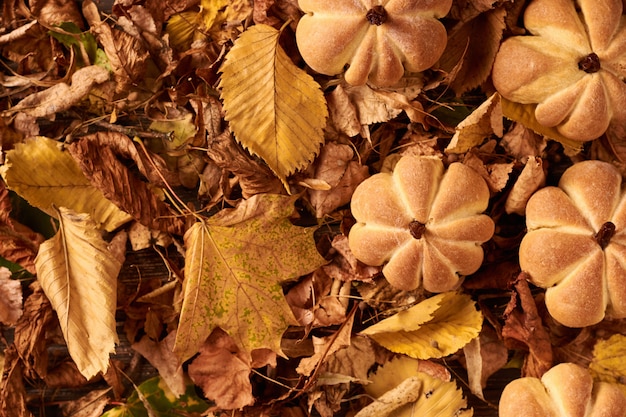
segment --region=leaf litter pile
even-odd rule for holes
[[[626,395],[626,210],[620,181],[626,173],[625,32],[622,1],[548,0],[413,1],[210,0],[4,1],[0,29],[1,72],[0,295],[0,415],[10,417],[41,415],[86,416],[472,416],[475,403],[497,416],[498,403],[483,396],[496,372],[512,368],[520,377],[540,377],[557,364],[568,362],[587,368],[595,380],[618,385]],[[167,273],[142,280],[142,265],[127,262],[132,253],[147,253]],[[138,361],[150,363],[156,376],[140,381],[132,376]],[[70,388],[88,394],[70,401],[55,399],[55,391]],[[125,362],[114,355],[122,340],[131,345],[132,358]],[[118,278],[124,269],[136,269],[139,279],[131,284]]]

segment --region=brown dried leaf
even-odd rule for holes
[[[447,153],[465,153],[470,149],[480,145],[493,134],[499,137],[503,136],[503,119],[499,93],[495,93],[486,100],[467,117],[456,126],[456,131],[445,151]]]
[[[14,335],[14,345],[20,357],[24,362],[24,375],[33,379],[44,378],[47,373],[48,364],[47,333],[52,331],[57,325],[52,308],[39,283],[36,281],[31,284],[30,288],[33,292],[25,299],[23,310],[25,311],[16,324]]]
[[[545,184],[546,176],[544,171],[542,159],[538,157],[529,157],[526,162],[524,167],[520,175],[513,186],[505,202],[505,211],[508,213],[515,213],[523,216],[525,213],[526,204],[531,195]]]
[[[22,314],[22,293],[21,284],[19,281],[11,279],[11,274],[10,270],[4,267],[0,267],[0,323],[10,326],[14,326]]]
[[[458,96],[484,82],[490,74],[493,62],[500,43],[505,25],[504,19],[506,14],[504,7],[499,7],[480,14],[471,20],[459,22],[449,33],[447,46],[441,58],[441,67],[450,73],[460,63],[460,68],[456,69],[453,79],[449,81],[451,87]]]
[[[103,145],[99,146],[88,138],[84,138],[71,144],[68,149],[79,165],[84,174],[94,187],[98,188],[107,198],[143,224],[153,229],[165,231],[174,234],[183,235],[185,226],[184,221],[176,215],[168,205],[157,197],[148,184],[142,181],[136,176],[123,164],[110,146]]]
[[[514,122],[511,127],[503,136],[499,144],[505,149],[507,153],[518,159],[521,159],[528,156],[540,156],[546,147],[547,142],[545,137],[536,133],[530,129],[526,128],[523,124]]]
[[[498,338],[494,330],[490,327],[484,326],[479,337],[474,339],[463,348],[465,363],[467,370],[470,390],[474,394],[484,400],[483,390],[487,385],[487,379],[494,373],[502,368],[508,362],[508,350]]]
[[[70,360],[65,360],[48,371],[44,379],[46,386],[52,389],[57,388],[77,388],[85,385],[90,382],[81,374],[74,362]],[[92,377],[91,383],[97,381],[101,376]]]
[[[459,20],[463,22],[466,22],[474,18],[480,14],[489,11],[503,3],[511,2],[512,0],[455,0],[453,3],[448,16],[455,20]]]
[[[98,417],[102,415],[105,407],[109,402],[110,400],[107,394],[111,390],[107,388],[108,389],[93,390],[78,399],[64,403],[60,406],[64,416],[81,417]]]
[[[544,326],[537,310],[537,306],[529,288],[525,273],[520,273],[514,283],[512,295],[504,313],[505,324],[502,330],[502,336],[506,347],[510,349],[522,349],[528,351],[522,370],[522,376],[527,376],[540,378],[552,366],[553,360],[552,346],[549,335]]]
[[[296,370],[300,375],[308,376],[330,356],[340,350],[349,346],[351,342],[351,333],[354,321],[354,314],[352,314],[342,325],[338,331],[331,336],[320,338],[313,336],[314,349],[315,353],[312,357],[302,359],[299,364]]]
[[[15,348],[12,346],[5,351],[5,357],[3,373],[0,379],[0,416],[7,417],[33,417],[33,414],[28,410],[27,403],[26,388],[24,384],[22,362]]]
[[[218,408],[227,410],[238,409],[254,403],[250,378],[251,369],[269,365],[276,366],[276,354],[266,349],[253,350],[251,356],[239,349],[232,338],[222,330],[216,327],[200,350],[200,354],[190,364],[188,370],[189,375],[193,382],[201,388],[205,396],[215,402]]]
[[[336,129],[340,132],[352,138],[361,132],[361,125],[355,104],[353,103],[342,85],[340,84],[329,94],[327,96],[327,101],[330,117]]]
[[[31,94],[9,110],[4,113],[9,114],[13,114],[20,112],[33,117],[43,117],[52,116],[68,109],[87,96],[95,85],[103,83],[109,79],[109,71],[103,67],[96,65],[91,65],[77,70],[71,77],[71,85],[61,82],[52,86],[45,90]]]
[[[329,185],[331,189],[325,190],[317,190],[313,189],[309,190],[310,200],[316,214],[316,218],[322,218],[336,209],[349,202],[356,186],[369,176],[369,171],[367,166],[363,166],[357,162],[352,160],[354,157],[354,150],[349,146],[332,142],[328,142],[322,149],[319,156],[314,163],[314,179],[323,181]]]
[[[478,151],[473,149],[463,158],[463,163],[471,167],[479,173],[484,178],[492,193],[496,193],[502,190],[507,184],[515,164],[514,162],[504,163],[497,163],[485,164],[478,155]]]
[[[172,393],[178,397],[184,394],[186,390],[186,386],[183,373],[182,364],[173,353],[173,348],[177,333],[173,331],[161,341],[155,342],[147,336],[142,337],[140,341],[132,344],[131,347],[147,359],[158,371],[160,376],[170,389]]]
[[[133,84],[139,83],[144,76],[149,54],[144,45],[139,40],[127,33],[102,21],[97,7],[93,1],[85,1],[83,5],[83,13],[90,27],[90,31],[95,35],[99,43],[103,48],[107,57],[113,76],[117,93],[128,93]]]
[[[273,194],[284,194],[285,190],[281,182],[267,166],[253,160],[234,140],[230,132],[226,131],[219,135],[212,141],[210,141],[207,152],[210,158],[222,169],[230,172],[238,178],[243,197],[248,198],[256,194],[266,193]]]

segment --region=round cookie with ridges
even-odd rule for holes
[[[297,46],[304,60],[314,70],[325,75],[337,75],[345,70],[345,79],[351,85],[362,85],[368,82],[376,86],[390,86],[399,81],[405,71],[420,72],[432,67],[439,59],[447,44],[447,33],[445,27],[437,19],[445,16],[451,8],[452,0],[299,0],[299,7],[305,14],[299,21],[296,32]]]
[[[589,372],[583,367],[570,363],[561,363],[548,370],[541,378],[527,377],[516,379],[511,382],[504,388],[499,403],[499,417],[624,417],[626,413],[626,397],[616,385],[605,382],[594,382]]]
[[[369,265],[384,265],[382,272],[391,285],[401,290],[413,290],[422,285],[428,292],[444,292],[458,288],[466,275],[476,272],[482,263],[484,255],[481,244],[489,240],[494,232],[494,221],[483,212],[487,209],[490,195],[484,179],[473,169],[460,163],[451,163],[447,170],[439,158],[406,155],[398,161],[392,173],[383,172],[376,174],[362,182],[354,192],[351,202],[352,213],[357,222],[349,232],[349,245],[356,258]]]
[[[626,318],[626,194],[623,190],[621,173],[613,165],[605,162],[591,160],[577,163],[565,171],[557,187],[546,187],[538,191],[529,199],[526,210],[527,233],[522,240],[519,251],[519,260],[522,270],[528,273],[532,283],[546,289],[545,301],[548,311],[555,320],[568,327],[583,327],[598,323],[607,315],[613,318]]]
[[[496,90],[504,97],[513,102],[524,104],[536,104],[534,115],[540,125],[554,128],[565,137],[577,141],[586,141],[596,139],[604,133],[611,123],[626,123],[626,107],[624,101],[626,89],[626,18],[622,15],[623,7],[622,0],[532,0],[524,12],[524,25],[530,35],[509,37],[502,43],[493,67],[492,78]]]

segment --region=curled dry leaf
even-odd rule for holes
[[[510,300],[503,314],[505,322],[501,332],[505,346],[510,349],[523,349],[528,351],[522,370],[522,376],[541,377],[553,364],[553,353],[549,335],[538,313],[537,306],[530,290],[525,274],[521,273],[513,284],[513,292]]]
[[[508,213],[514,213],[524,216],[526,209],[526,205],[531,196],[540,188],[545,185],[546,177],[542,159],[538,157],[529,157],[526,162],[522,171],[508,195],[505,204],[505,211]]]
[[[369,176],[368,166],[364,166],[353,160],[355,154],[351,146],[329,142],[322,149],[319,156],[316,160],[313,165],[315,169],[314,178],[325,182],[330,185],[330,190],[309,190],[310,199],[311,203],[315,210],[316,217],[321,218],[349,202],[355,189],[363,180]]]
[[[71,77],[71,85],[61,82],[52,86],[45,90],[33,94],[25,98],[5,113],[12,114],[20,112],[33,117],[43,117],[52,116],[68,109],[87,96],[94,85],[101,84],[109,79],[109,71],[103,67],[96,65],[91,65],[77,70]]]
[[[33,231],[31,229],[11,218],[12,206],[8,189],[3,181],[0,181],[0,256],[9,261],[18,264],[32,274],[36,273],[34,265],[34,259],[37,253],[40,243],[44,241],[44,237],[40,234]]]
[[[184,234],[184,220],[177,216],[173,209],[154,193],[150,186],[135,175],[126,167],[115,153],[115,149],[87,138],[83,138],[69,145],[68,149],[79,165],[83,173],[94,187],[100,190],[106,198],[131,215],[138,221],[150,228],[180,235]],[[127,138],[123,135],[110,132],[111,135]]]
[[[174,354],[173,349],[177,332],[171,331],[162,341],[155,341],[146,336],[142,337],[140,341],[132,344],[132,348],[148,360],[158,371],[164,382],[175,396],[179,397],[185,393],[186,387],[182,364]]]
[[[454,135],[445,150],[446,153],[466,153],[470,148],[478,146],[493,134],[499,137],[503,136],[503,129],[502,112],[499,95],[495,93],[486,100],[467,117],[456,126]]]
[[[615,334],[607,339],[601,339],[596,342],[593,349],[593,357],[589,365],[589,369],[594,379],[616,384],[626,396],[626,336],[622,334]]]
[[[15,325],[22,314],[22,291],[21,284],[19,281],[11,279],[11,271],[5,267],[0,267],[0,323],[10,326]]]

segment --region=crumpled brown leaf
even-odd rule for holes
[[[72,143],[67,149],[78,163],[85,176],[89,179],[92,185],[100,190],[107,198],[143,224],[153,229],[160,230],[179,235],[184,233],[185,223],[173,210],[154,193],[147,183],[143,182],[136,176],[121,162],[116,154],[116,149],[106,145],[104,141],[92,140],[92,137],[86,137]],[[102,132],[95,135],[112,135],[129,140],[124,135],[111,132],[106,133]]]
[[[465,361],[465,365],[467,369],[469,383],[468,384],[472,393],[482,399],[484,399],[483,390],[487,385],[488,378],[494,373],[502,368],[508,362],[508,350],[502,343],[497,336],[496,332],[490,326],[483,326],[480,336],[469,342],[463,349]]]
[[[12,209],[9,193],[4,181],[0,181],[0,256],[7,260],[18,264],[32,274],[36,274],[34,263],[34,259],[36,255],[40,244],[44,241],[44,237],[40,234],[33,231],[10,217]]]
[[[202,389],[205,396],[215,402],[218,408],[229,410],[239,409],[243,407],[254,403],[250,375],[252,368],[259,368],[267,365],[276,366],[276,354],[268,349],[261,349],[253,350],[251,356],[239,349],[232,338],[223,330],[216,328],[201,348],[199,356],[192,361],[188,369],[189,377]]]
[[[5,267],[0,267],[0,323],[10,326],[14,326],[22,314],[22,290],[20,282],[11,278],[11,273],[9,269]]]
[[[369,168],[353,160],[354,156],[354,151],[350,146],[333,142],[328,142],[322,149],[319,156],[314,163],[314,172],[313,179],[322,181],[331,187],[327,190],[309,189],[310,201],[314,209],[317,218],[322,218],[336,209],[349,202],[356,186],[369,176]]]
[[[467,117],[456,126],[456,131],[445,151],[447,153],[465,153],[470,149],[481,144],[487,138],[494,134],[500,138],[503,134],[503,119],[499,93],[495,93],[486,100]]]
[[[485,81],[490,74],[493,62],[499,47],[505,25],[504,20],[506,13],[504,8],[499,7],[480,14],[468,21],[462,21],[450,30],[446,49],[441,58],[441,67],[451,73],[449,82],[452,89],[458,95],[478,86]]]
[[[71,77],[71,86],[64,82],[60,82],[42,91],[34,93],[23,99],[16,105],[3,113],[6,115],[14,114],[20,112],[33,117],[44,117],[53,116],[68,109],[77,103],[89,94],[94,85],[103,83],[109,79],[109,71],[102,66],[93,65],[77,69]]]
[[[13,417],[33,417],[33,415],[28,409],[26,399],[27,399],[23,376],[23,364],[14,346],[12,346],[5,350],[5,359],[2,377],[0,380],[0,416]]]
[[[518,159],[521,159],[527,156],[540,156],[546,147],[547,141],[545,137],[536,133],[532,130],[520,123],[514,122],[511,127],[503,136],[499,144],[505,149],[507,153]]]
[[[526,204],[531,195],[545,184],[546,176],[543,167],[543,162],[541,158],[530,156],[527,159],[523,169],[508,195],[505,204],[505,211],[508,213],[515,213],[523,216],[525,213]]]
[[[537,306],[529,288],[526,274],[521,272],[512,285],[513,291],[509,302],[503,315],[505,322],[502,333],[505,346],[510,349],[520,349],[528,351],[522,369],[522,376],[535,377],[539,378],[552,366],[553,360],[552,346],[549,335],[544,326],[541,318],[538,313]]]

